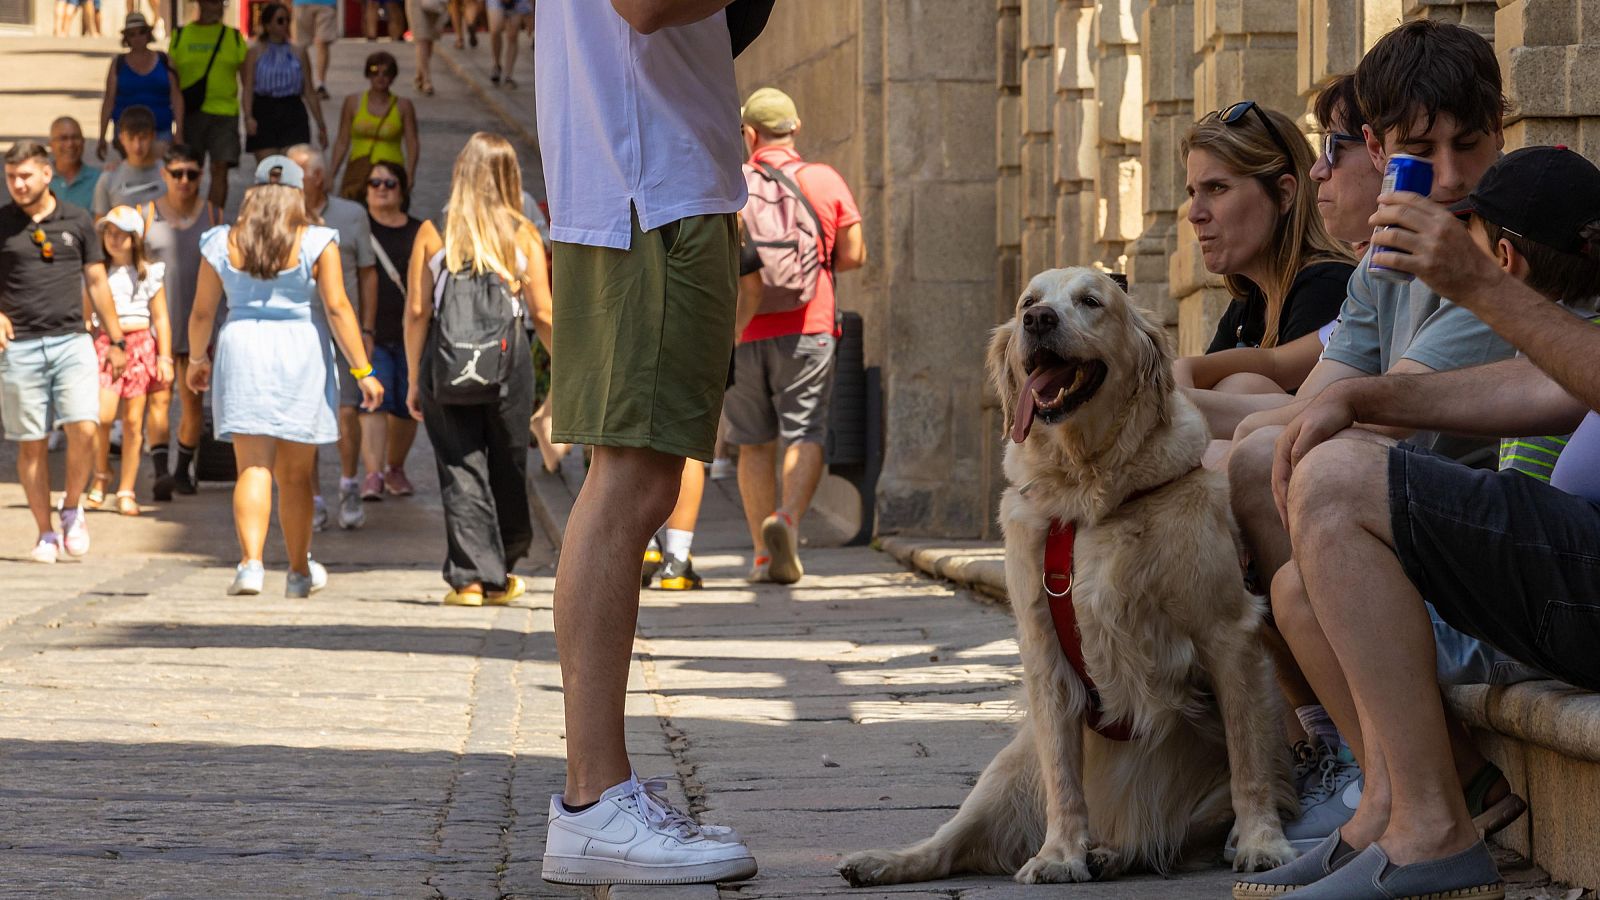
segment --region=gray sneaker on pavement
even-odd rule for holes
[[[1358,806],[1364,783],[1360,767],[1343,752],[1323,744],[1317,747],[1315,764],[1305,778],[1300,798],[1301,815],[1297,820],[1285,824],[1285,836],[1297,852],[1304,853],[1315,848],[1352,818]]]
[[[1291,862],[1268,871],[1242,878],[1235,882],[1233,892],[1234,900],[1261,900],[1278,897],[1321,880],[1355,857],[1358,851],[1345,844],[1336,832],[1327,837],[1321,844]]]
[[[1454,900],[1503,900],[1505,892],[1496,864],[1482,840],[1463,851],[1442,859],[1400,866],[1394,866],[1380,846],[1374,843],[1346,862],[1330,875],[1309,886],[1282,896],[1296,900],[1417,900],[1436,898]]]
[[[349,530],[359,529],[365,524],[366,515],[359,489],[352,489],[348,490],[341,488],[339,498],[339,507],[338,514],[339,524],[342,529]]]
[[[314,504],[312,526],[314,532],[321,533],[327,529],[329,522],[329,515],[327,507],[322,497],[318,495],[313,498]]]
[[[328,579],[327,572],[323,566],[315,561],[308,559],[308,575],[303,575],[290,571],[287,576],[285,591],[285,597],[289,599],[304,599],[325,587]]]

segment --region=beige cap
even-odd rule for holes
[[[786,135],[794,131],[799,125],[798,111],[791,97],[776,88],[764,87],[751,94],[741,110],[741,118],[744,123],[756,126],[773,135]]]
[[[98,225],[110,225],[128,233],[143,237],[145,224],[143,217],[134,208],[124,205],[120,205],[110,209],[105,216],[100,219]]]

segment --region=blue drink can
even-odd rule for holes
[[[1406,154],[1394,154],[1389,158],[1386,168],[1381,193],[1403,191],[1415,193],[1427,197],[1431,192],[1433,177],[1433,166],[1428,159]],[[1397,283],[1408,283],[1414,280],[1415,275],[1386,267],[1371,264],[1368,269],[1374,277]],[[1380,236],[1383,228],[1374,236],[1375,250],[1382,251],[1393,249],[1382,246]]]

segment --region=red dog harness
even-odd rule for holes
[[[1088,700],[1085,712],[1086,723],[1095,732],[1110,740],[1125,741],[1132,739],[1131,725],[1124,721],[1108,722],[1105,718],[1100,696],[1085,663],[1081,638],[1072,597],[1073,575],[1073,560],[1076,530],[1075,523],[1052,520],[1046,541],[1043,585],[1060,646],[1073,670],[1087,691]]]

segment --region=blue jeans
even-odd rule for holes
[[[6,439],[16,441],[36,441],[45,439],[51,426],[50,411],[53,407],[55,424],[99,420],[99,363],[92,338],[87,333],[77,332],[72,334],[13,341],[0,354],[0,412]]]

